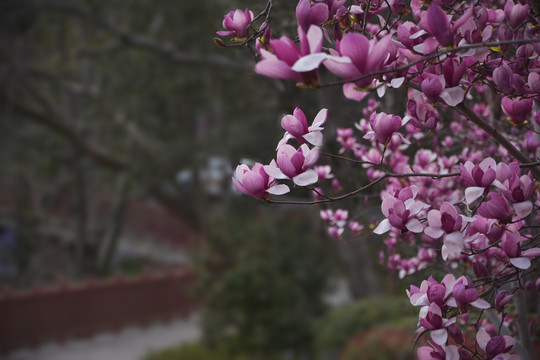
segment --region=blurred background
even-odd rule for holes
[[[0,355],[12,359],[90,359],[99,352],[101,334],[107,334],[109,348],[129,347],[140,352],[124,355],[124,359],[402,359],[414,337],[416,311],[404,298],[404,286],[377,262],[381,242],[368,230],[358,236],[331,240],[319,218],[319,207],[272,206],[234,192],[230,182],[233,170],[240,161],[270,162],[282,133],[280,118],[300,106],[311,120],[321,107],[329,108],[325,148],[334,153],[339,147],[332,141],[337,127],[350,127],[362,117],[362,106],[344,99],[339,88],[316,91],[297,88],[293,83],[253,75],[255,61],[247,47],[223,49],[212,42],[225,14],[232,9],[249,7],[256,14],[264,9],[265,1],[85,0],[0,0]],[[272,33],[294,37],[296,1],[273,0]],[[135,346],[158,326],[166,334],[192,329],[182,345],[173,335],[167,349]],[[361,169],[323,157],[320,162],[332,165],[335,176],[346,175],[341,185],[348,190],[366,181]],[[380,215],[379,206],[368,197],[337,205],[355,211],[357,221],[367,224]],[[312,195],[295,189],[288,198],[308,201]],[[138,329],[130,342],[119,339],[135,325]],[[396,96],[386,96],[387,107],[405,105],[391,103]],[[78,349],[68,347],[76,340]]]

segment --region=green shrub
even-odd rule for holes
[[[347,342],[355,336],[365,331],[379,326],[385,324],[401,325],[405,323],[413,329],[416,324],[418,309],[414,308],[406,298],[399,298],[377,297],[362,300],[340,307],[330,312],[318,322],[316,340],[316,349],[319,354],[326,355],[335,355],[340,354]]]
[[[332,272],[330,244],[327,239],[317,237],[309,219],[309,213],[303,210],[288,211],[280,213],[265,212],[248,220],[229,214],[221,221],[214,221],[208,236],[208,252],[198,261],[199,289],[206,299],[202,323],[203,334],[206,342],[213,344],[226,340],[237,339],[235,345],[237,352],[253,354],[258,360],[262,354],[276,356],[306,354],[312,350],[314,322],[326,312],[322,299]]]
[[[144,358],[144,360],[225,360],[223,359],[232,360],[247,360],[247,357],[236,355],[226,346],[208,347],[198,343],[189,343],[169,348],[151,353]]]
[[[407,319],[408,321],[403,325],[397,324],[378,326],[355,336],[347,343],[340,359],[345,360],[362,360],[366,359],[373,360],[413,360],[417,352],[413,349],[411,352],[411,346],[414,341],[415,335],[415,327],[410,324],[411,319]],[[416,323],[416,316],[413,322]]]

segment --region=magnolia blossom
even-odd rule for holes
[[[460,164],[461,178],[466,186],[468,186],[465,191],[465,201],[470,204],[480,197],[485,192],[486,188],[492,184],[496,177],[496,163],[494,159],[490,158],[486,158],[476,166],[470,161],[465,162],[465,164]]]
[[[434,36],[441,45],[446,46],[452,46],[454,43],[454,35],[450,26],[450,22],[448,17],[445,13],[439,6],[432,2],[427,11],[422,14],[423,15],[421,24],[427,32]]]
[[[349,223],[348,225],[351,232],[356,235],[360,234],[364,227],[364,226],[359,223],[356,221],[349,221]]]
[[[504,14],[508,22],[512,27],[516,27],[522,23],[527,18],[529,11],[529,5],[515,4],[513,0],[507,0],[504,9]]]
[[[425,96],[419,96],[414,100],[409,98],[407,105],[407,111],[409,115],[404,118],[404,121],[410,120],[411,124],[420,129],[435,129],[437,126],[439,120],[439,116],[438,112],[427,100]]]
[[[283,184],[275,184],[276,180],[268,175],[263,169],[263,165],[259,163],[255,163],[252,169],[251,169],[245,164],[238,165],[236,169],[236,179],[232,179],[234,185],[236,189],[245,194],[253,197],[259,199],[265,198],[268,194],[281,195],[289,192],[288,186]]]
[[[317,80],[317,74],[315,70],[326,55],[321,53],[323,36],[322,30],[317,26],[311,26],[306,33],[299,27],[300,50],[292,40],[283,35],[280,39],[271,39],[268,46],[271,51],[261,48],[260,52],[262,60],[256,64],[255,71],[256,73],[274,78],[294,80],[307,85],[313,85]],[[310,54],[320,54],[323,58],[317,65],[308,69],[297,68],[293,68],[297,61]]]
[[[364,137],[366,139],[370,139],[374,138],[381,143],[386,145],[390,140],[393,134],[398,130],[407,122],[402,120],[399,116],[395,115],[389,115],[383,112],[380,113],[373,113],[370,118],[370,122],[369,123],[372,130],[367,133]]]
[[[511,99],[507,97],[504,97],[501,102],[501,106],[504,113],[509,116],[512,123],[518,125],[524,123],[530,114],[533,108],[534,103],[532,99]]]
[[[307,186],[315,183],[318,179],[318,175],[314,170],[308,168],[311,166],[318,160],[319,152],[318,148],[309,149],[309,147],[305,144],[301,145],[298,150],[288,144],[284,144],[278,149],[277,154],[276,162],[272,162],[270,165],[264,166],[264,170],[271,176],[277,179],[289,179],[299,186]]]
[[[424,307],[420,310],[419,321],[418,323],[423,329],[430,330],[431,339],[438,345],[445,345],[447,341],[448,337],[448,333],[446,328],[455,323],[455,318],[451,319],[443,318],[442,310],[437,304],[433,302],[428,307]]]
[[[462,226],[467,222],[475,221],[475,219],[459,215],[455,207],[449,203],[444,202],[439,210],[434,209],[429,211],[427,218],[429,226],[424,230],[425,234],[435,239],[440,238],[442,235],[444,244],[442,248],[442,256],[445,261],[447,258],[454,259],[459,257],[464,247],[464,238],[462,232],[461,234]]]
[[[414,185],[397,191],[394,195],[387,193],[382,194],[383,199],[381,207],[382,212],[387,218],[382,221],[373,232],[377,234],[382,234],[390,230],[392,226],[393,226],[401,230],[407,230],[418,234],[424,230],[422,225],[416,216],[429,205],[427,205],[423,202],[415,200],[418,190]]]
[[[424,346],[418,347],[417,352],[418,360],[459,360],[460,358],[458,347],[456,345],[442,346],[432,341],[427,340],[430,346]]]
[[[492,192],[487,195],[487,200],[480,205],[478,209],[478,214],[484,217],[492,219],[496,219],[501,222],[509,222],[512,217],[512,212],[509,206],[507,200],[503,196],[496,192]]]
[[[513,72],[509,66],[504,62],[502,65],[496,68],[493,72],[493,80],[496,85],[498,89],[502,90],[503,92],[507,94],[511,93],[514,89]]]
[[[473,283],[471,279],[465,276],[463,276],[456,280],[452,292],[454,296],[454,301],[449,301],[449,305],[462,309],[466,309],[469,304],[477,308],[482,309],[487,309],[491,307],[489,303],[484,300],[479,298],[479,294]]]
[[[479,329],[476,336],[476,341],[480,348],[485,352],[488,359],[515,360],[519,360],[522,358],[517,355],[510,355],[509,353],[512,349],[516,343],[516,340],[510,336],[505,335],[503,336],[498,336],[490,337],[485,329]]]
[[[505,232],[502,237],[501,244],[502,249],[508,257],[511,264],[520,269],[528,269],[531,265],[530,259],[536,257],[540,256],[540,248],[532,248],[527,250],[521,251],[521,243],[522,239],[518,232]]]
[[[493,184],[498,188],[506,199],[511,202],[517,215],[522,218],[528,216],[531,212],[533,208],[533,204],[530,200],[534,192],[535,182],[530,174],[524,175],[518,178],[519,173],[513,173],[509,178],[502,181],[495,180]]]
[[[234,11],[231,10],[229,13],[224,16],[224,19],[222,24],[226,31],[218,31],[217,34],[223,36],[232,35],[238,38],[245,38],[247,35],[247,30],[254,17],[252,12],[246,8],[245,11],[238,9]]]
[[[296,17],[299,25],[306,33],[311,25],[319,25],[327,21],[329,16],[329,10],[327,4],[321,3],[312,3],[308,0],[300,0],[296,8]]]
[[[421,86],[422,91],[430,102],[435,103],[438,99],[442,92],[445,86],[444,78],[437,76],[428,76],[422,81]]]
[[[293,138],[298,141],[298,143],[303,144],[307,142],[315,146],[321,146],[323,141],[323,136],[321,130],[325,129],[321,126],[326,122],[327,114],[327,109],[321,109],[313,121],[312,125],[308,126],[306,117],[303,111],[297,107],[294,111],[292,115],[284,115],[281,121],[281,125],[284,130],[286,130],[284,137],[278,144],[277,148],[281,147],[284,144],[290,139]]]
[[[342,40],[336,43],[336,52],[333,54],[350,59],[350,62],[339,61],[335,58],[329,58],[324,62],[324,66],[333,73],[342,78],[351,80],[381,69],[395,58],[396,48],[390,36],[384,37],[380,40],[373,39],[369,40],[363,35],[356,33],[347,33]],[[344,87],[345,97],[354,98],[347,90],[352,88],[363,88],[371,84],[375,77],[367,77],[363,80],[359,80]]]
[[[320,166],[315,166],[314,169],[316,172],[318,176],[318,181],[321,182],[326,179],[332,179],[335,177],[334,176],[331,172],[332,170],[330,165],[318,165]]]
[[[501,290],[497,295],[495,301],[495,309],[499,312],[505,311],[504,310],[505,305],[509,303],[514,297],[514,295],[510,294],[507,293],[509,292],[505,290]]]

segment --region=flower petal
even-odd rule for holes
[[[486,301],[482,299],[478,299],[475,301],[471,302],[471,305],[479,309],[487,309],[491,307],[491,305]]]
[[[465,90],[458,85],[454,87],[445,89],[440,95],[441,98],[450,106],[454,107],[458,105],[459,103],[463,102],[465,94]]]
[[[265,165],[263,168],[266,173],[270,176],[276,179],[288,179],[288,177],[275,165],[269,164],[271,165]]]
[[[311,144],[315,146],[322,146],[323,142],[323,136],[321,132],[319,131],[313,131],[309,133],[304,135],[303,138]]]
[[[374,230],[373,232],[380,235],[385,233],[389,231],[392,228],[388,219],[383,219],[379,224]]]
[[[510,258],[510,263],[516,267],[523,270],[528,269],[531,265],[531,261],[527,258],[523,257],[520,257],[516,258]]]
[[[515,210],[517,215],[521,218],[528,216],[531,212],[533,208],[533,205],[531,201],[526,201],[522,202],[513,204],[514,210]]]
[[[325,108],[324,108],[320,110],[316,116],[312,124],[309,128],[310,130],[312,129],[314,130],[320,128],[320,126],[326,122],[327,116],[327,111],[329,111]]]
[[[424,230],[422,225],[418,219],[416,218],[412,218],[405,225],[408,230],[414,233],[420,233]]]
[[[288,193],[290,190],[288,186],[284,184],[277,184],[279,185],[275,185],[268,189],[267,190],[268,193],[275,195],[282,195]]]
[[[327,59],[329,55],[325,53],[313,53],[315,54],[310,54],[302,57],[295,62],[291,69],[297,72],[306,72],[314,70],[318,68],[323,61]]]
[[[467,204],[470,204],[476,200],[484,193],[485,189],[486,188],[480,187],[469,187],[465,189],[465,199]]]
[[[311,169],[308,169],[308,170],[296,176],[292,179],[295,184],[299,186],[307,186],[316,183],[318,180],[318,175],[315,170]]]
[[[448,334],[447,330],[443,328],[444,329],[440,329],[431,331],[431,337],[434,342],[438,345],[443,346],[445,345],[448,338]]]

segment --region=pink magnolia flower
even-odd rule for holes
[[[465,74],[467,70],[467,62],[463,61],[459,62],[456,58],[449,58],[443,63],[442,68],[443,73],[447,86],[454,87],[459,85],[461,80]]]
[[[348,216],[349,214],[347,210],[342,209],[338,209],[334,212],[333,217],[333,222],[336,226],[341,227],[339,228],[344,227],[347,222]]]
[[[320,166],[315,166],[314,169],[316,172],[318,176],[318,181],[321,182],[326,179],[332,179],[335,177],[334,176],[331,172],[331,166],[329,165],[318,165]]]
[[[496,68],[493,72],[493,80],[499,89],[501,89],[504,93],[509,94],[514,90],[513,77],[513,72],[507,64],[503,63],[502,65]]]
[[[393,61],[396,53],[396,48],[392,41],[391,36],[387,36],[378,41],[375,39],[369,40],[363,35],[356,33],[347,33],[340,42],[337,42],[336,47],[337,53],[341,57],[346,57],[350,59],[350,63],[339,62],[332,58],[325,61],[324,66],[333,73],[338,76],[345,79],[354,79],[375,71],[382,69],[384,65],[388,64]],[[375,77],[370,77],[356,82],[355,81],[354,86],[361,88],[368,86]]]
[[[466,309],[469,304],[477,308],[482,309],[487,309],[491,307],[489,303],[484,300],[479,298],[479,294],[472,281],[470,278],[463,276],[458,279],[454,285],[452,292],[454,296],[455,304],[452,301],[448,303],[450,306],[454,306],[460,309]]]
[[[237,38],[245,38],[247,35],[247,30],[254,17],[252,12],[246,8],[245,11],[238,9],[234,11],[231,10],[228,14],[225,15],[222,24],[226,31],[218,31],[217,34],[221,36],[233,35]]]
[[[299,186],[305,186],[313,184],[318,181],[318,175],[314,170],[308,168],[311,166],[318,160],[319,152],[318,148],[309,149],[309,147],[305,144],[301,145],[298,150],[288,144],[284,144],[278,149],[276,162],[272,162],[270,165],[264,166],[264,170],[271,176],[277,179],[289,179]]]
[[[516,341],[513,337],[505,335],[506,336],[498,336],[490,337],[485,329],[481,329],[477,331],[476,340],[480,348],[485,352],[488,359],[515,360],[522,359],[516,355],[510,355],[509,353],[512,349],[516,343]]]
[[[375,112],[371,115],[369,124],[372,130],[367,133],[363,138],[370,139],[374,138],[381,143],[386,145],[390,140],[392,136],[396,131],[400,129],[404,122],[399,116],[395,115],[389,115],[383,112],[377,114]]]
[[[238,191],[258,199],[263,199],[269,196],[267,194],[281,195],[289,192],[288,186],[283,184],[279,185],[275,184],[276,180],[268,175],[263,169],[263,165],[259,163],[256,163],[251,170],[246,164],[238,165],[236,169],[236,179],[233,178],[233,184]]]
[[[445,83],[444,78],[437,76],[429,76],[426,74],[427,77],[422,81],[421,86],[422,91],[430,102],[435,103],[439,98],[445,87]]]
[[[316,70],[321,62],[326,58],[327,54],[321,53],[323,36],[322,30],[317,26],[311,26],[306,33],[299,27],[300,50],[292,40],[283,35],[280,39],[273,39],[269,41],[269,46],[271,52],[261,48],[260,52],[262,60],[255,65],[255,73],[275,78],[294,80],[309,86],[317,82],[318,75]],[[316,66],[308,66],[308,68],[293,68],[297,61],[311,54],[321,54],[317,57],[322,57]]]
[[[277,148],[281,147],[284,144],[290,139],[293,138],[298,141],[298,143],[303,144],[307,142],[315,146],[321,146],[323,141],[323,136],[321,130],[325,129],[321,126],[326,122],[327,114],[327,109],[320,110],[313,121],[312,125],[308,126],[306,117],[303,111],[297,107],[291,116],[290,114],[283,116],[281,121],[281,125],[284,130],[286,130],[284,137],[278,144]]]
[[[420,312],[418,324],[424,329],[430,330],[430,334],[432,339],[437,345],[444,346],[448,338],[448,333],[446,328],[455,322],[455,318],[450,320],[443,318],[442,311],[440,307],[436,303],[432,302],[428,307],[423,307]]]
[[[501,106],[504,113],[510,117],[510,122],[515,125],[519,125],[525,122],[532,110],[534,104],[533,99],[526,99],[528,98],[520,99],[511,99],[507,97],[504,97],[501,102]]]
[[[427,10],[423,15],[421,26],[423,25],[424,29],[437,39],[440,44],[444,46],[450,46],[454,45],[454,35],[450,25],[450,21],[448,17],[445,13],[439,6],[434,3],[432,3]]]
[[[517,215],[522,218],[528,216],[531,212],[533,208],[532,200],[530,200],[534,192],[535,182],[530,174],[524,175],[518,178],[518,174],[513,173],[510,178],[502,181],[495,180],[493,184],[498,188],[506,199],[511,202]]]
[[[413,285],[410,286],[410,290],[406,290],[407,296],[409,297],[410,301],[413,306],[427,306],[432,303],[436,303],[440,307],[445,306],[450,297],[454,285],[456,281],[455,277],[451,274],[447,274],[439,284],[431,275],[428,280],[423,280],[419,288]]]
[[[330,209],[324,209],[319,212],[321,220],[322,220],[326,223],[329,224],[332,222],[333,216],[333,211]]]
[[[496,219],[500,222],[506,223],[510,221],[512,217],[512,212],[509,206],[507,200],[503,196],[496,192],[490,192],[487,197],[488,200],[484,202],[479,206],[478,210],[478,214],[484,217],[492,219]]]
[[[536,257],[540,256],[540,248],[533,248],[522,251],[521,248],[521,235],[517,232],[504,232],[501,242],[501,247],[504,252],[508,257],[511,264],[520,269],[528,269],[531,265],[530,259]]]
[[[448,345],[450,346],[439,345],[432,341],[428,340],[429,346],[422,346],[417,348],[417,354],[418,360],[459,360],[460,358],[459,351],[456,345]]]
[[[428,227],[424,230],[425,234],[435,239],[439,238],[445,234],[449,234],[461,230],[462,222],[462,216],[460,216],[454,206],[448,202],[444,202],[439,210],[434,209],[429,211],[427,219],[428,219]]]
[[[540,94],[540,73],[536,72],[530,72],[528,76],[528,81],[527,83],[532,93]]]
[[[476,166],[470,161],[468,161],[464,164],[460,164],[461,175],[464,185],[468,186],[465,192],[465,199],[468,204],[472,203],[482,195],[486,189],[492,184],[496,177],[496,167],[497,165],[494,159],[490,158],[486,158]]]
[[[508,22],[512,27],[516,27],[522,23],[527,18],[529,11],[529,5],[515,4],[513,0],[507,0],[504,9],[504,14]]]
[[[490,219],[483,217],[479,215],[475,215],[474,218],[475,220],[469,226],[467,230],[469,235],[472,236],[479,233],[485,235],[489,241],[490,244],[494,243],[500,239],[504,231],[505,230],[497,225],[497,219]]]
[[[327,21],[329,16],[329,12],[328,5],[323,3],[312,3],[308,0],[300,0],[296,8],[296,16],[298,23],[299,27],[306,33],[311,25],[319,25]]]
[[[360,234],[364,227],[364,226],[360,224],[356,221],[349,221],[349,223],[348,225],[351,232],[356,235]]]
[[[416,233],[421,233],[424,229],[417,217],[420,212],[429,206],[422,202],[415,200],[418,190],[416,186],[413,185],[396,191],[394,195],[387,193],[382,194],[383,199],[381,207],[382,212],[387,218],[382,221],[373,232],[377,234],[382,234],[388,231],[393,227],[402,230],[407,230]]]
[[[328,231],[329,236],[337,240],[341,239],[341,237],[344,231],[344,228],[335,226],[330,226],[327,231]]]
[[[475,219],[459,215],[455,207],[451,204],[447,202],[444,202],[439,210],[434,209],[429,211],[427,218],[429,224],[424,231],[425,234],[435,239],[439,238],[443,236],[442,258],[445,260],[449,258],[454,259],[459,257],[464,247],[464,238],[461,230],[465,222],[471,222]]]
[[[435,129],[439,121],[439,116],[438,112],[427,100],[424,96],[420,96],[415,100],[409,98],[407,105],[407,110],[409,115],[404,118],[404,121],[410,120],[410,123],[414,126],[420,129]]]
[[[428,35],[424,30],[420,31],[417,26],[413,22],[408,21],[398,26],[396,33],[399,42],[409,50],[413,50],[414,46],[415,46],[423,42],[423,41]]]
[[[509,303],[514,297],[514,295],[510,294],[507,293],[509,292],[505,290],[501,290],[497,295],[495,301],[495,309],[499,312],[505,311],[504,310],[505,305]]]

